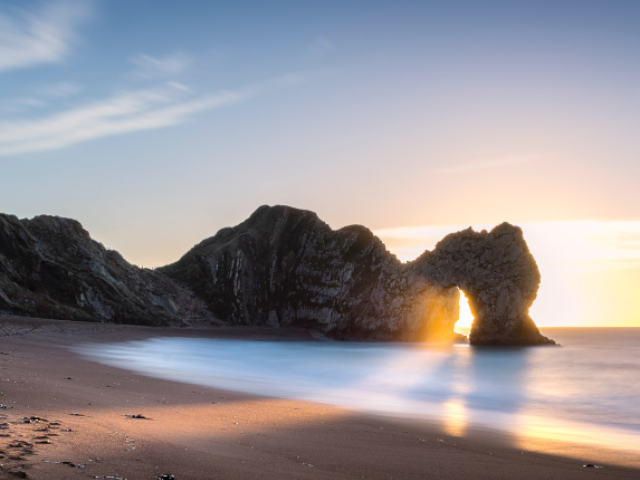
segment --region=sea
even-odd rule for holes
[[[450,345],[436,344],[341,342],[335,341],[272,341],[229,339],[160,337],[121,343],[81,344],[74,350],[95,361],[153,377],[264,396],[310,400],[370,413],[414,418],[437,422],[450,435],[461,436],[474,427],[490,428],[518,438],[544,439],[620,449],[640,454],[640,328],[552,328],[542,333],[555,339],[560,345],[522,348],[481,348],[459,343]]]

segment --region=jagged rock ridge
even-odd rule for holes
[[[334,231],[312,212],[281,206],[262,206],[245,222],[233,228],[227,228],[196,246],[176,263],[159,269],[170,277],[192,288],[199,297],[205,300],[214,314],[234,324],[296,325],[315,329],[337,338],[356,338],[410,340],[451,337],[458,314],[459,287],[468,292],[476,318],[471,333],[471,343],[494,345],[523,345],[553,342],[541,335],[528,315],[528,309],[535,297],[540,279],[537,266],[525,243],[520,229],[505,223],[488,233],[468,230],[449,235],[434,250],[407,264],[400,263],[369,230],[361,226],[350,226]]]
[[[93,240],[77,221],[51,216],[39,216],[29,220],[21,220],[9,215],[0,215],[0,310],[41,317],[154,325],[174,325],[187,324],[206,319],[211,316],[203,302],[188,289],[156,271],[136,267],[126,262],[117,252],[108,250]]]
[[[156,325],[222,321],[229,324],[306,327],[340,339],[414,340],[451,338],[458,315],[459,286],[468,293],[476,319],[470,336],[473,344],[526,345],[552,342],[541,335],[527,313],[539,285],[539,272],[519,229],[505,223],[488,233],[468,230],[447,236],[434,250],[407,264],[401,264],[367,228],[353,225],[334,231],[311,212],[283,206],[262,206],[244,222],[201,242],[175,263],[155,270],[141,269],[126,262],[117,252],[105,250],[76,221],[43,215],[27,221],[0,214],[0,310],[37,316]]]
[[[422,275],[407,268],[385,249],[384,244],[363,226],[350,226],[334,231],[312,212],[281,206],[269,207],[263,206],[237,227],[224,229],[195,247],[176,263],[159,269],[163,273],[188,286],[205,301],[215,315],[233,324],[307,327],[337,338],[358,339],[414,340],[429,336],[451,336],[458,316],[458,290],[449,286],[444,288],[425,280]]]

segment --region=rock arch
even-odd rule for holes
[[[490,231],[476,232],[470,228],[447,236],[439,242],[433,251],[425,253],[413,262],[413,267],[430,282],[446,287],[456,286],[466,293],[474,318],[469,339],[474,345],[524,345],[549,344],[554,342],[541,334],[527,312],[535,299],[540,281],[540,274],[536,263],[527,246],[520,228],[504,222]]]

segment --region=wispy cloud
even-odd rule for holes
[[[78,83],[67,81],[62,81],[43,86],[39,90],[39,94],[43,97],[51,99],[65,98],[76,95],[78,93],[82,90],[82,86]]]
[[[77,0],[61,0],[43,5],[36,9],[29,9],[16,8],[0,12],[0,71],[34,66],[43,63],[59,62],[68,54],[77,37],[76,28],[89,16],[92,2]]]
[[[521,224],[525,237],[536,256],[551,264],[571,264],[574,269],[577,265],[586,270],[640,268],[640,221],[571,220],[567,221],[534,222]],[[461,230],[468,226],[418,226],[380,229],[373,232],[387,244],[388,248],[404,260],[414,259],[427,249],[432,249],[439,240],[449,233]],[[496,225],[473,225],[476,230],[489,230]]]
[[[194,114],[244,100],[252,94],[248,91],[223,91],[218,93],[200,96],[185,96],[181,89],[169,85],[159,88],[131,91],[118,94],[104,100],[96,101],[57,113],[44,118],[0,123],[0,156],[56,149],[97,138],[176,125],[184,122],[191,118]]]
[[[322,57],[335,50],[335,46],[333,42],[328,39],[324,37],[318,37],[308,46],[307,54],[311,57],[317,58],[318,57]]]
[[[479,158],[471,161],[447,165],[434,169],[435,172],[449,174],[457,174],[490,169],[502,168],[525,164],[530,162],[531,158],[524,156],[511,156],[513,157],[489,158]]]
[[[175,81],[169,81],[168,80],[167,85],[179,90],[186,92],[190,91],[191,90],[189,86],[183,83]]]
[[[82,89],[82,85],[72,82],[65,81],[44,85],[37,88],[33,89],[24,96],[17,96],[12,95],[0,99],[0,114],[18,114],[33,109],[38,109],[49,105],[58,101],[66,99],[79,93]]]
[[[185,71],[191,63],[192,59],[189,55],[180,52],[176,52],[162,56],[155,56],[144,54],[139,54],[129,60],[134,65],[134,69],[132,73],[134,77],[145,79],[178,75]]]
[[[308,77],[303,73],[299,72],[279,76],[238,89],[220,91],[216,93],[196,94],[185,84],[170,80],[157,87],[124,91],[103,99],[92,101],[37,118],[20,119],[0,121],[0,156],[4,156],[58,149],[86,141],[109,136],[178,125],[192,119],[196,114],[243,101],[272,89],[286,88],[301,83]],[[73,90],[70,86],[60,85],[60,94]]]

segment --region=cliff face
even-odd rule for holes
[[[240,324],[305,327],[320,331],[335,338],[415,340],[429,336],[433,338],[451,337],[458,314],[458,289],[431,284],[422,275],[407,268],[399,262],[369,230],[361,226],[351,226],[334,231],[313,213],[282,206],[264,207],[259,208],[250,218],[238,226],[221,230],[217,235],[200,243],[176,263],[159,269],[171,278],[188,286],[205,301],[215,315],[233,324]]]
[[[92,240],[79,223],[73,220],[41,215],[30,220],[20,220],[10,215],[0,215],[0,310],[42,317],[153,325],[182,324],[202,320],[210,315],[205,305],[186,288],[177,284],[159,272],[138,268],[126,262],[117,252],[107,250],[100,244]]]
[[[313,213],[282,206],[262,206],[246,221],[236,227],[224,229],[195,247],[176,263],[159,269],[170,277],[188,286],[206,302],[214,314],[234,324],[293,325],[316,329],[336,338],[353,338],[419,340],[427,338],[451,338],[458,315],[458,286],[469,294],[475,319],[470,338],[472,343],[486,345],[520,345],[553,343],[540,334],[528,314],[529,307],[535,298],[540,278],[536,264],[525,243],[520,229],[504,223],[490,232],[475,233],[470,229],[447,236],[432,252],[427,252],[414,262],[402,265],[369,230],[360,226],[352,226],[333,231]]]
[[[402,265],[366,227],[350,226],[334,231],[311,212],[283,206],[263,206],[237,227],[226,228],[197,245],[174,264],[154,270],[141,269],[126,262],[117,252],[105,250],[74,220],[43,216],[28,220],[0,214],[0,310],[45,317],[158,325],[180,325],[216,321],[239,325],[294,326],[316,330],[334,338],[392,340],[451,339],[458,316],[459,287],[468,294],[475,317],[469,341],[479,345],[527,345],[553,342],[540,334],[527,312],[536,295],[540,276],[519,228],[504,223],[488,233],[467,230],[446,236],[434,250],[409,263]]]

